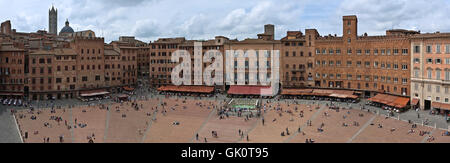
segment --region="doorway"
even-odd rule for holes
[[[364,94],[365,98],[370,98],[371,91],[370,93],[370,91],[366,91],[364,92],[365,96]]]
[[[431,101],[429,100],[425,100],[424,103],[424,110],[430,110],[431,108]]]

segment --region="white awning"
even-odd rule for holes
[[[95,96],[108,94],[111,92],[107,92],[106,91],[102,92],[98,92],[92,93],[81,94],[82,97],[86,97]]]

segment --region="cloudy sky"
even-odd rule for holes
[[[370,35],[379,35],[384,34],[386,29],[401,28],[419,30],[423,32],[450,32],[450,0],[0,0],[0,21],[11,20],[13,28],[23,32],[34,32],[40,29],[48,29],[48,11],[52,4],[58,9],[58,32],[64,25],[65,20],[69,19],[70,24],[75,31],[91,29],[99,36],[104,37],[107,42],[117,40],[119,36],[135,36],[139,39],[146,42],[155,40],[162,37],[185,37],[189,39],[210,39],[217,35],[222,35],[233,39],[255,38],[257,33],[263,33],[263,24],[276,24],[276,38],[278,39],[284,36],[288,30],[303,30],[307,28],[316,28],[321,35],[335,34],[342,35],[341,22],[343,15],[357,15],[359,20],[359,34],[366,32]]]

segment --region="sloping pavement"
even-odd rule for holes
[[[6,108],[2,107],[1,109],[0,107],[0,143],[22,143],[19,133],[17,124],[16,123],[13,116]]]

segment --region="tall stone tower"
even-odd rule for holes
[[[346,44],[351,44],[356,40],[358,36],[356,35],[358,34],[357,29],[358,31],[357,24],[358,23],[357,16],[355,15],[351,15],[347,16],[343,16],[343,39],[348,43]]]
[[[270,40],[274,40],[275,28],[273,24],[266,24],[264,27],[264,34],[269,35],[270,35],[269,38],[270,36]]]
[[[54,34],[57,35],[57,11],[53,6],[52,4],[52,8],[49,11],[49,32],[50,34]]]

